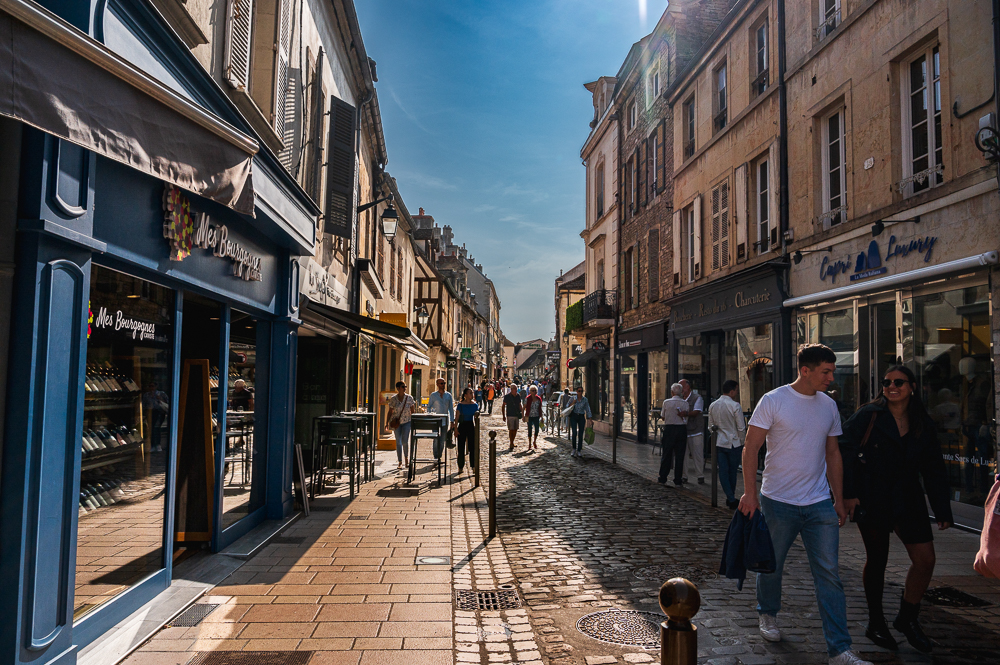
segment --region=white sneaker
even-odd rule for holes
[[[873,663],[862,659],[853,652],[849,650],[829,659],[829,665],[873,665]]]
[[[776,616],[765,614],[759,616],[759,630],[761,635],[766,641],[777,642],[781,641],[781,634],[777,625]]]

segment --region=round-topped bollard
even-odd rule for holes
[[[660,625],[661,647],[661,665],[697,665],[697,636],[696,627],[690,622],[700,609],[700,594],[695,584],[684,578],[673,578],[662,584],[659,593],[659,605],[668,619]]]

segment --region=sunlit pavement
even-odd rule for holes
[[[352,502],[343,489],[314,501],[312,515],[297,522],[199,602],[218,605],[198,627],[165,628],[126,661],[131,665],[192,665],[225,651],[253,651],[265,659],[258,662],[351,665],[434,665],[483,663],[607,665],[659,661],[659,652],[602,643],[578,632],[575,623],[586,614],[612,608],[659,612],[656,591],[666,576],[685,576],[700,586],[703,608],[694,621],[699,629],[700,663],[825,663],[825,648],[804,551],[796,545],[786,568],[781,626],[786,641],[765,644],[757,632],[752,577],[738,593],[734,582],[715,575],[730,511],[709,506],[708,486],[663,487],[650,480],[661,459],[648,447],[620,441],[618,468],[605,461],[608,442],[600,437],[581,459],[571,458],[567,439],[542,434],[538,452],[528,452],[523,424],[513,451],[508,449],[504,423],[496,413],[483,419],[482,488],[474,488],[470,466],[458,476],[452,449],[446,486],[437,489],[435,470],[425,465],[412,490],[404,487],[391,452],[379,452],[379,480],[366,484]],[[860,579],[863,555],[854,527],[842,529],[841,569],[848,595],[849,621],[856,649],[872,661],[887,663],[994,663],[1000,650],[1000,611],[997,607],[957,608],[925,604],[922,616],[926,631],[937,643],[933,660],[904,645],[896,655],[873,646],[862,636],[867,615]],[[978,539],[971,535],[953,532],[937,536],[938,566],[934,586],[954,586],[992,602],[1000,600],[1000,586],[968,573]],[[462,611],[455,606],[455,591],[497,589],[512,583],[525,605],[505,611]],[[497,430],[499,539],[487,540],[486,483],[488,430]],[[906,567],[901,548],[894,545],[886,592],[887,613],[895,610]],[[663,566],[653,580],[639,578],[648,566]],[[445,563],[418,564],[421,556],[448,557]]]

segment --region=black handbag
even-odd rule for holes
[[[865,448],[873,429],[878,412],[874,412],[861,442],[857,456],[859,463],[866,464],[867,460],[865,454]],[[851,521],[856,523],[864,521],[867,515],[865,507],[859,503],[855,508],[851,516]]]

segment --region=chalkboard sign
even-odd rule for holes
[[[209,381],[209,361],[205,359],[184,360],[180,394],[180,408],[178,416],[178,440],[175,526],[176,542],[208,542],[211,537],[213,517],[214,475],[213,432],[211,414],[211,397]]]

